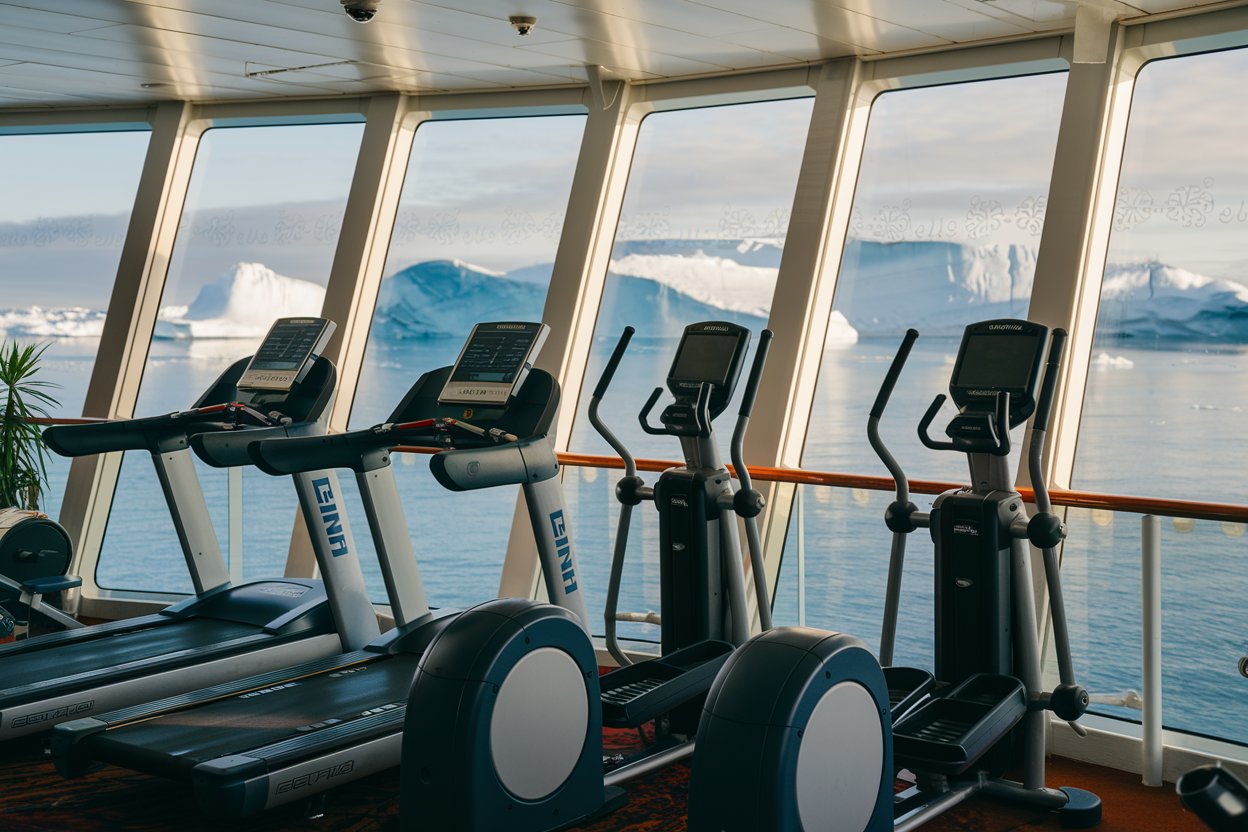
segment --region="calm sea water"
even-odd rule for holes
[[[1239,349],[1198,355],[1183,351],[1111,348],[1132,366],[1094,369],[1088,386],[1074,486],[1123,493],[1243,503],[1240,472],[1248,468],[1248,390],[1242,382],[1246,359]],[[1244,595],[1248,585],[1248,556],[1242,526],[1163,521],[1163,578],[1165,722],[1176,728],[1248,742],[1248,691],[1234,664],[1248,649]],[[790,524],[776,607],[777,623],[799,622],[799,583],[804,585],[806,624],[854,633],[876,648],[890,540],[881,516],[891,496],[880,492],[802,487],[800,568],[797,519]],[[1140,688],[1139,582],[1139,521],[1134,515],[1071,511],[1063,572],[1076,666],[1082,681],[1097,694]],[[518,488],[455,495],[443,490],[427,474],[425,457],[397,454],[395,470],[429,598],[437,606],[459,606],[485,600],[496,592]],[[189,592],[189,583],[149,460],[131,453],[125,460],[97,577],[103,587]],[[826,355],[802,464],[822,470],[886,474],[865,441],[865,414],[898,342],[870,339]],[[911,478],[964,480],[965,458],[925,450],[913,430],[926,405],[947,383],[957,342],[949,339],[919,340],[881,430]],[[565,486],[589,609],[601,610],[618,513],[614,471],[567,469]],[[154,343],[138,411],[153,414],[187,406],[223,367],[253,346],[232,340]],[[661,383],[676,343],[671,339],[635,339],[603,406],[604,415],[637,456],[673,458],[680,452],[674,440],[642,434],[635,415],[651,388]],[[244,473],[243,574],[248,579],[281,573],[297,508],[290,482],[249,470]],[[373,345],[358,389],[352,428],[381,422],[422,371],[453,361],[459,341],[435,340]],[[897,661],[930,666],[932,599],[932,546],[921,531],[910,539]],[[635,510],[622,610],[658,609],[657,518],[651,506]],[[49,373],[64,385],[63,401],[81,402],[95,342],[63,341],[49,355]],[[342,482],[370,589],[378,601],[385,596],[353,481],[346,472]],[[200,466],[201,477],[222,542],[228,540],[225,473]],[[573,450],[606,453],[606,446],[590,429],[581,410],[571,441]],[[598,340],[588,373],[592,385],[615,341]],[[55,512],[68,464],[55,463],[50,507]],[[657,637],[653,627],[622,626],[621,633],[642,639]],[[734,407],[717,425],[726,454]],[[1103,706],[1099,711],[1133,718],[1133,711]]]

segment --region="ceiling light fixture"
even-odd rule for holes
[[[509,17],[509,22],[521,37],[529,35],[537,22],[536,17],[514,15]]]

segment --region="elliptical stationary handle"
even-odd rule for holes
[[[606,365],[604,370],[595,387],[592,394],[593,399],[603,397],[635,332],[635,328],[631,326],[626,326]]]
[[[918,435],[923,445],[934,450],[958,450],[952,442],[945,442],[932,439],[928,433],[928,429],[946,400],[945,394],[938,394],[920,421],[918,428]]]
[[[666,435],[668,432],[661,428],[655,428],[649,424],[648,418],[663,391],[663,387],[655,387],[638,416],[639,422],[644,432],[653,435]]]
[[[765,505],[765,501],[761,494],[753,489],[750,475],[744,460],[743,447],[745,434],[756,398],[762,374],[774,335],[771,330],[765,329],[761,334],[738,414],[738,418],[730,444],[730,454],[740,488],[734,497],[734,509],[744,520],[752,574],[761,627],[765,631],[773,627],[772,613],[766,582],[761,546],[756,517]]]
[[[993,438],[995,446],[991,453],[1000,456],[1007,456],[1011,449],[1009,414],[1010,410],[1010,393],[1006,391],[998,391],[995,400],[994,417],[992,425]]]

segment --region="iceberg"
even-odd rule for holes
[[[263,336],[277,317],[316,316],[321,313],[325,292],[324,287],[309,281],[284,276],[259,263],[239,263],[217,279],[202,286],[194,300],[187,306],[166,306],[160,310],[154,335],[159,338],[258,338]]]
[[[0,334],[10,338],[40,339],[47,338],[81,338],[100,337],[105,318],[105,311],[76,307],[46,309],[37,305],[22,309],[0,309]]]

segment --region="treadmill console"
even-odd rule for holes
[[[289,391],[294,384],[303,380],[328,342],[336,327],[331,320],[320,318],[299,318],[291,317],[276,320],[248,364],[237,384],[238,389]]]
[[[546,324],[526,322],[477,323],[462,349],[438,398],[438,404],[490,405],[499,406],[505,405],[525,380],[536,356],[549,333],[549,328]]]
[[[1044,359],[1048,333],[1048,327],[1028,321],[1003,319],[975,323],[966,328],[953,371],[949,394],[960,411],[993,412],[998,393],[1006,392],[1010,396],[1009,419],[1010,427],[1015,427],[1025,421],[1034,411],[1036,404],[1036,392]]]
[[[749,329],[727,322],[701,322],[686,327],[667,377],[667,387],[679,403],[695,403],[702,385],[710,385],[709,411],[713,419],[727,407],[739,378],[750,340]]]

